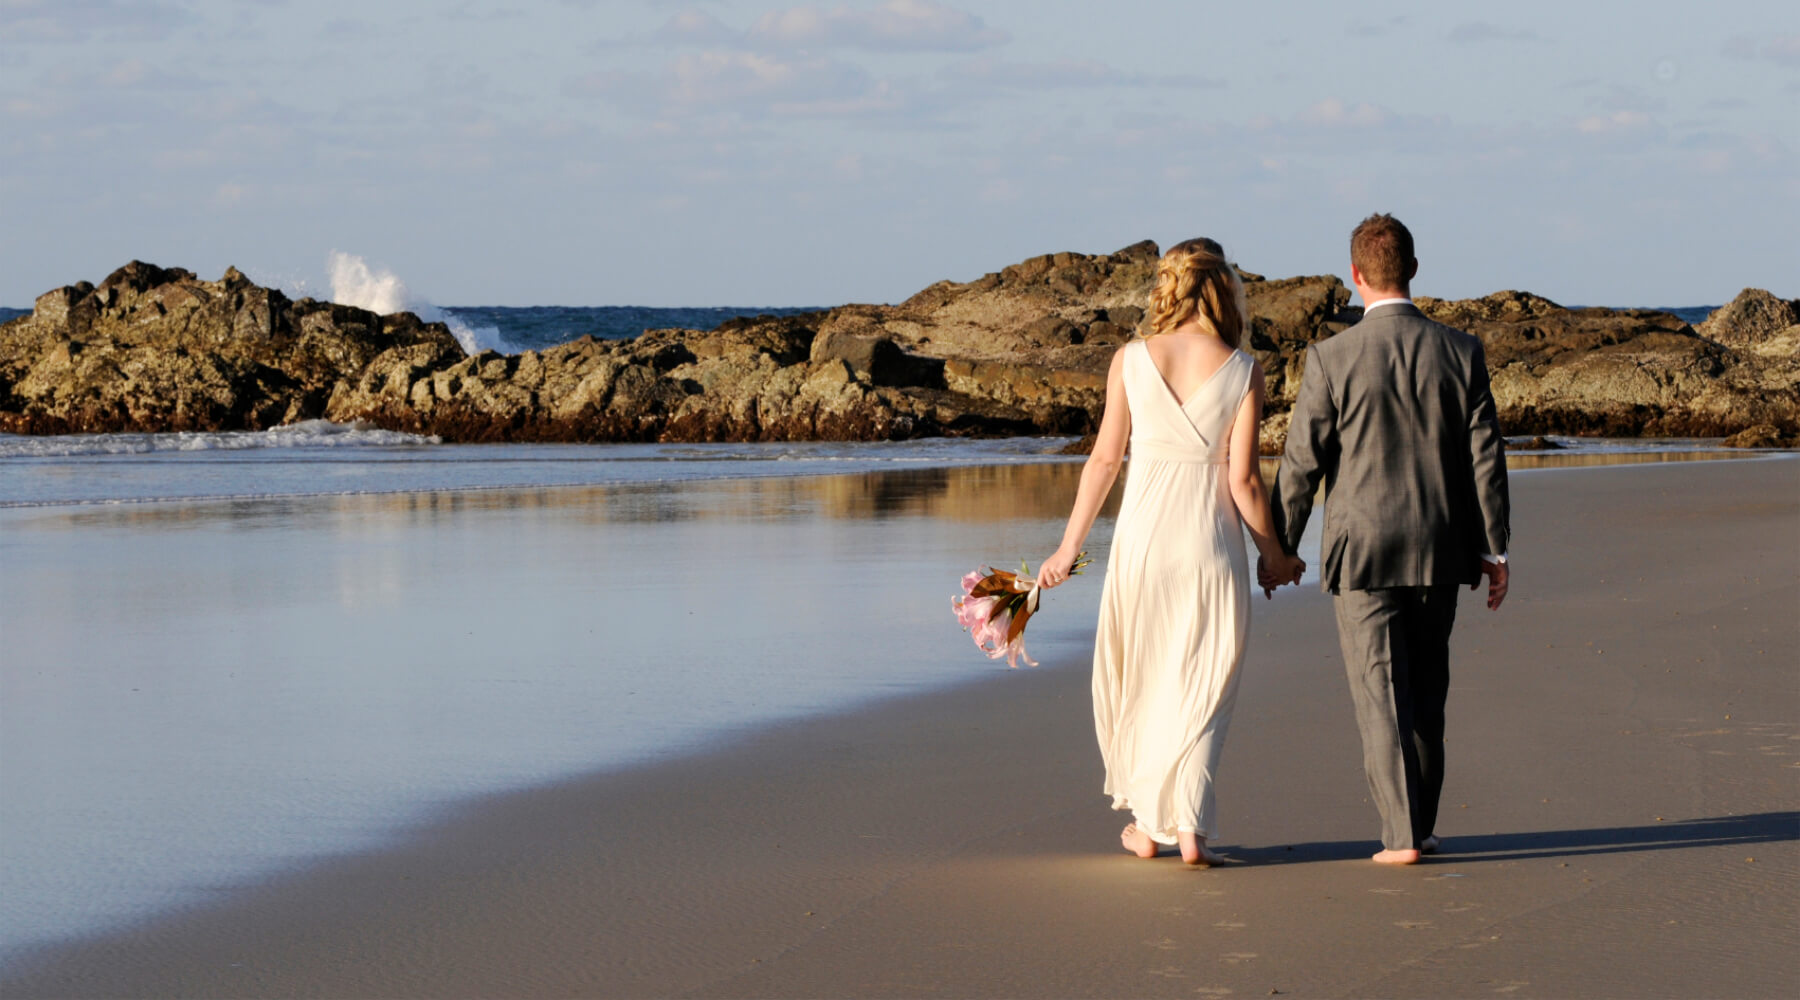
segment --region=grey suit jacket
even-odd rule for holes
[[[1326,491],[1321,577],[1327,591],[1476,582],[1482,554],[1506,554],[1510,537],[1507,471],[1482,346],[1478,338],[1431,321],[1409,303],[1373,309],[1359,324],[1309,348],[1275,489],[1274,517],[1277,536],[1293,552],[1302,534],[1322,480]]]

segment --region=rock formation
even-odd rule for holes
[[[461,354],[457,341],[442,324],[424,324],[409,312],[380,317],[364,310],[306,299],[291,303],[282,293],[257,286],[232,268],[217,282],[198,281],[191,272],[134,262],[109,275],[97,288],[85,282],[39,295],[32,314],[0,326],[0,430],[22,433],[258,429],[323,416],[331,393],[390,350],[414,350],[441,361]]]
[[[967,283],[939,282],[896,306],[849,305],[808,315],[735,319],[711,331],[657,330],[624,342],[584,338],[539,352],[466,355],[445,327],[404,313],[385,316],[259,288],[234,269],[212,283],[185,271],[132,262],[95,287],[84,282],[40,295],[33,313],[0,326],[0,431],[23,433],[261,429],[306,418],[357,421],[459,441],[719,441],[902,438],[933,435],[1086,434],[1098,424],[1109,357],[1141,326],[1158,250],[1146,241],[1105,256],[1062,253],[1036,257]],[[1667,312],[1565,308],[1527,293],[1505,292],[1467,301],[1418,300],[1425,312],[1484,339],[1504,429],[1510,434],[1723,435],[1766,424],[1778,438],[1800,433],[1800,307],[1751,289],[1695,330]],[[1308,346],[1357,320],[1344,284],[1330,276],[1269,280],[1245,273],[1252,322],[1248,345],[1264,364],[1270,391],[1264,450],[1279,449]]]
[[[1606,436],[1723,436],[1762,422],[1793,430],[1800,427],[1800,358],[1795,339],[1750,331],[1734,317],[1764,312],[1740,304],[1774,298],[1753,288],[1713,314],[1700,332],[1671,314],[1653,310],[1588,308],[1571,310],[1529,293],[1509,291],[1463,301],[1416,300],[1426,315],[1479,336],[1484,343],[1501,422],[1508,434],[1596,434]]]

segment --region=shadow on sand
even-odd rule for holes
[[[1647,826],[1525,832],[1446,837],[1442,854],[1425,857],[1424,862],[1464,864],[1754,844],[1800,840],[1800,810],[1658,823]],[[1381,847],[1372,840],[1316,842],[1278,846],[1222,848],[1233,860],[1248,864],[1293,863],[1367,858]]]

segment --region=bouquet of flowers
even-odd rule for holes
[[[971,636],[977,647],[991,659],[1006,658],[1009,668],[1016,668],[1021,658],[1029,667],[1040,665],[1025,652],[1022,642],[1024,627],[1039,607],[1039,587],[1023,561],[1019,573],[983,567],[965,574],[961,581],[964,593],[953,598],[952,605],[959,623]],[[1071,574],[1077,573],[1091,561],[1083,551],[1071,567]]]

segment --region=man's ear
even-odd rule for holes
[[[1360,270],[1355,263],[1351,263],[1351,274],[1353,285],[1361,286],[1365,284],[1364,278]]]
[[[1418,268],[1418,261],[1416,257],[1410,260],[1405,277],[1405,283],[1409,284],[1417,274]]]

